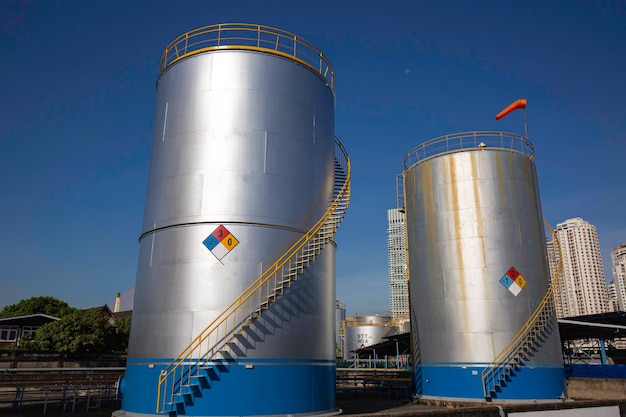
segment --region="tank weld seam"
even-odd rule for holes
[[[306,233],[306,230],[298,228],[273,224],[254,222],[232,221],[223,222],[219,221],[202,221],[198,222],[192,222],[180,223],[154,228],[142,233],[138,239],[140,241],[149,235],[160,231],[182,227],[201,225],[221,224],[236,225],[242,225],[258,227],[263,227],[289,231],[302,234]]]

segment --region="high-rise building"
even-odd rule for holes
[[[400,326],[402,331],[409,319],[409,300],[408,277],[407,259],[406,242],[406,232],[405,213],[397,209],[388,209],[388,254],[390,297],[390,310],[396,326]]]
[[[617,301],[617,307],[619,311],[626,311],[626,242],[614,247],[614,249],[611,253],[612,268],[613,276],[613,283],[615,287],[615,294]]]
[[[608,293],[604,275],[598,237],[596,227],[581,218],[571,218],[557,225],[556,232],[560,245],[563,264],[563,274],[555,293],[555,300],[558,318],[604,313],[609,311]],[[558,263],[558,249],[554,239],[547,242],[548,258],[551,275],[554,278]]]
[[[619,308],[617,292],[616,288],[615,281],[613,281],[607,286],[609,305],[609,312],[614,312],[619,311]]]

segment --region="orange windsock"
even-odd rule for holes
[[[519,99],[514,102],[501,111],[501,112],[496,115],[496,120],[499,120],[510,113],[516,110],[526,108],[527,103],[527,99]]]

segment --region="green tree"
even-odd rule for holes
[[[40,296],[38,297],[33,297],[19,301],[18,303],[4,307],[0,312],[0,317],[11,317],[28,315],[40,313],[60,318],[72,312],[76,311],[76,309],[71,307],[65,302],[49,296]]]
[[[98,309],[91,309],[89,310],[76,310],[64,316],[58,321],[48,323],[38,329],[33,340],[33,346],[36,350],[66,354],[73,354],[89,352],[103,352],[108,351],[107,340],[109,335],[115,331],[102,311]]]
[[[131,319],[117,319],[115,322],[109,337],[108,336],[107,345],[109,350],[119,352],[126,352],[128,347]]]

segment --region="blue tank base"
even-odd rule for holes
[[[339,414],[341,410],[337,408],[335,400],[335,360],[293,359],[256,359],[248,358],[245,363],[233,363],[215,375],[210,385],[199,388],[199,392],[195,392],[192,401],[177,404],[176,415],[215,417],[242,416],[312,417],[316,416],[325,417]],[[166,360],[130,359],[127,363],[126,372],[122,388],[122,409],[115,417],[169,416],[167,410],[162,413],[157,412],[157,389],[159,376],[170,362]]]
[[[329,417],[341,414],[343,413],[343,409],[337,408],[331,411],[319,413],[312,413],[290,414],[286,414],[264,415],[262,417]],[[139,413],[127,412],[123,410],[117,410],[112,412],[112,417],[163,417],[168,415],[166,414],[145,414]],[[260,417],[262,416],[249,416],[252,417]],[[204,417],[202,416],[195,416],[198,417]],[[229,417],[227,416],[221,416],[224,417]]]
[[[483,387],[482,372],[485,368],[484,364],[477,365],[468,363],[447,365],[431,364],[421,367],[420,374],[414,377],[420,378],[421,390],[417,394],[424,398],[452,401],[475,402],[531,402],[547,401],[556,403],[566,397],[566,390],[564,373],[562,364],[553,364],[540,366],[539,364],[529,364],[516,370],[500,382],[496,391],[491,393],[491,398],[486,398]]]

